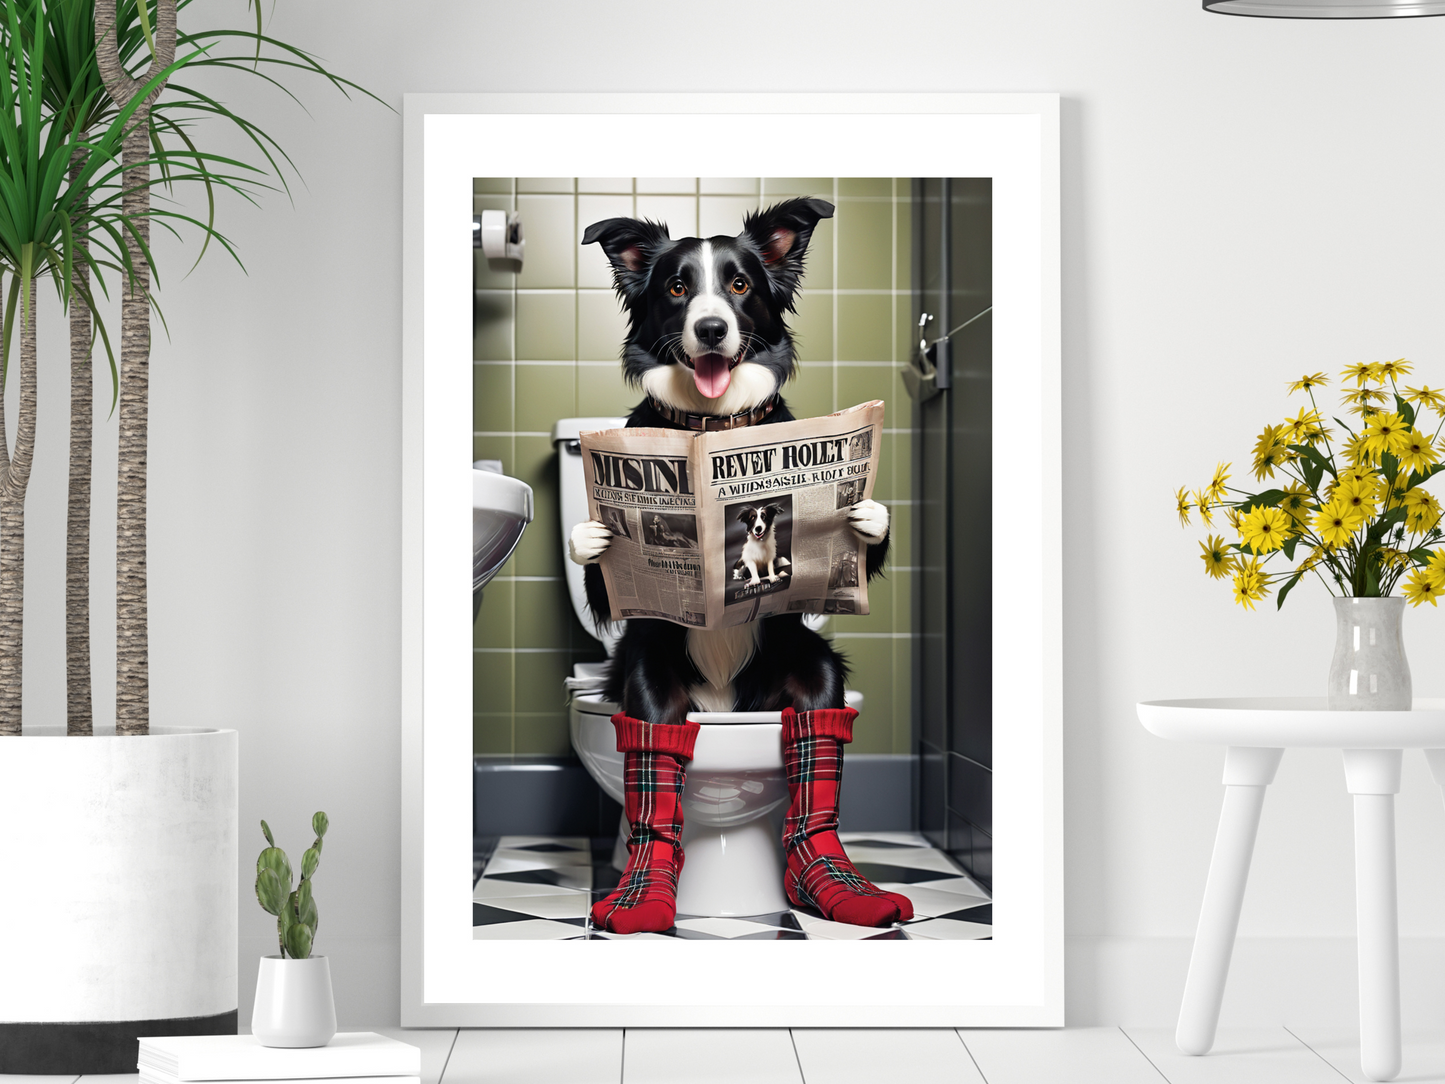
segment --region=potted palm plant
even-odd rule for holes
[[[20,421],[10,449],[0,412],[0,815],[9,827],[0,840],[0,864],[45,889],[43,914],[21,893],[0,894],[0,1073],[57,1074],[132,1072],[138,1035],[236,1032],[238,907],[237,754],[235,731],[149,726],[146,668],[144,489],[152,255],[148,240],[151,219],[192,227],[229,250],[213,221],[150,205],[153,185],[192,183],[253,193],[270,171],[279,177],[278,148],[258,128],[175,78],[194,68],[212,64],[267,76],[267,65],[327,74],[308,55],[262,33],[259,5],[255,30],[179,31],[176,15],[190,0],[0,0],[0,42],[11,78],[0,81],[0,298],[5,300],[0,405],[13,330],[20,344]],[[70,313],[73,396],[89,395],[92,302],[100,289],[119,290],[122,313],[118,338],[96,317],[93,333],[107,353],[122,420],[118,578],[118,720],[113,734],[90,719],[87,585],[68,584],[68,725],[21,725],[24,505],[36,425],[36,283],[49,283]],[[73,410],[70,564],[88,563],[89,406]],[[238,125],[265,157],[258,168],[203,151],[189,123],[209,115]],[[118,373],[110,344],[119,338]]]
[[[58,89],[46,62],[47,18],[56,9],[38,0],[5,0],[0,35],[10,77],[0,82],[0,273],[8,282],[3,356],[8,359],[13,330],[19,326],[20,412],[13,448],[0,439],[0,734],[0,792],[0,814],[13,828],[0,847],[0,861],[48,886],[44,922],[57,937],[35,936],[33,908],[13,899],[0,905],[0,952],[7,981],[0,985],[0,1072],[115,1072],[133,1068],[136,1031],[234,1029],[236,896],[236,735],[229,731],[167,731],[139,744],[108,737],[71,741],[61,726],[21,728],[24,573],[24,505],[35,441],[38,283],[52,284],[62,303],[91,306],[91,285],[134,276],[136,252],[123,244],[139,223],[126,204],[119,158],[141,102],[118,109],[88,132],[81,122],[99,96],[81,83]],[[165,63],[156,61],[144,75],[148,93],[163,84]],[[158,888],[168,880],[185,888],[169,894]]]

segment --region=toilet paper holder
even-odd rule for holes
[[[525,242],[520,214],[514,211],[487,210],[473,217],[473,248],[481,248],[488,260],[492,270],[520,272],[524,256]]]

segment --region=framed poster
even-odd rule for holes
[[[403,714],[402,1023],[406,1026],[792,1026],[1062,1026],[1064,1015],[1062,873],[1058,98],[1054,95],[574,95],[427,95],[406,96],[403,264]],[[588,937],[480,936],[474,923],[473,780],[473,612],[461,587],[470,555],[467,507],[475,452],[473,368],[476,305],[471,220],[487,178],[569,194],[580,207],[587,178],[612,178],[642,218],[644,178],[681,178],[703,193],[702,179],[747,172],[868,189],[866,179],[888,178],[895,222],[903,178],[959,178],[990,192],[993,495],[1009,512],[988,517],[994,550],[1011,558],[993,566],[991,625],[993,727],[990,861],[992,918],[989,938],[875,937]],[[563,314],[542,327],[580,318],[546,299],[565,290],[527,290],[529,307]],[[748,147],[750,166],[720,165],[718,147],[732,140]],[[887,310],[893,342],[910,338],[895,306]],[[835,343],[853,333],[835,309],[827,332]],[[673,237],[709,233],[699,210]],[[747,198],[764,205],[774,189],[764,177]],[[834,295],[900,293],[886,288],[855,291],[833,280]],[[598,359],[586,379],[622,379]],[[574,381],[570,401],[582,415],[591,401]],[[505,326],[514,360],[522,327],[515,320]],[[578,283],[584,256],[560,256]]]

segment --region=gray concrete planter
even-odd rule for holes
[[[238,997],[238,764],[236,731],[156,727],[148,737],[67,738],[60,728],[26,728],[23,738],[0,738],[0,866],[11,889],[0,894],[0,1074],[135,1073],[138,1035],[236,1033]]]

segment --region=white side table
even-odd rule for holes
[[[1137,705],[1139,719],[1152,734],[1173,740],[1226,745],[1225,796],[1176,1032],[1176,1042],[1183,1053],[1201,1055],[1212,1047],[1265,792],[1287,747],[1342,748],[1347,788],[1354,801],[1362,1070],[1373,1081],[1390,1081],[1400,1072],[1401,1048],[1394,797],[1399,791],[1403,749],[1424,748],[1436,782],[1445,788],[1445,700],[1416,699],[1410,712],[1330,711],[1322,698],[1240,698],[1143,702]]]

